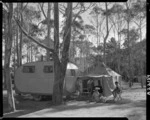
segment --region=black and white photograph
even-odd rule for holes
[[[2,118],[64,118],[123,118],[127,120],[147,120],[147,87],[146,83],[147,79],[147,54],[147,4],[146,0],[129,0],[126,2],[110,2],[106,1],[102,2],[41,2],[2,2]]]

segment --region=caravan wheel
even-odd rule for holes
[[[42,100],[42,96],[40,95],[33,95],[33,99],[36,101],[38,101]]]

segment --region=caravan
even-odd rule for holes
[[[25,94],[30,94],[36,99],[40,98],[41,100],[42,96],[49,96],[53,94],[54,73],[54,63],[53,61],[49,61],[45,62],[44,61],[40,62],[35,62],[27,63],[21,66],[16,70],[15,74],[15,78],[14,80],[16,93]],[[64,90],[70,92],[74,92],[75,90],[75,83],[78,73],[78,68],[75,64],[71,63],[68,63],[67,65],[66,76],[64,82]]]

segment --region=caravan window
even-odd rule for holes
[[[23,66],[23,73],[34,73],[35,71],[35,66]]]
[[[69,70],[71,71],[71,76],[75,76],[75,70],[73,69]]]
[[[44,66],[43,72],[46,73],[52,73],[53,71],[53,66]]]

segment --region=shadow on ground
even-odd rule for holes
[[[52,113],[64,111],[70,110],[74,111],[72,110],[83,109],[81,108],[87,109],[95,107],[96,109],[96,107],[111,106],[110,108],[113,110],[116,109],[126,109],[136,107],[141,107],[145,108],[146,106],[146,102],[147,101],[143,100],[136,102],[134,102],[128,99],[124,99],[121,101],[115,102],[117,103],[112,102],[112,100],[107,101],[107,103],[98,103],[90,102],[92,103],[87,102],[83,102],[83,104],[80,100],[81,103],[78,104],[69,104],[72,101],[69,102],[68,103],[69,105],[63,105],[60,107],[61,106],[56,107],[58,106],[54,107],[50,107],[53,108],[49,110],[44,112],[45,113],[43,114]],[[40,114],[42,115],[43,113],[41,111],[41,113],[37,113],[40,117]],[[72,102],[73,103],[74,103],[77,101],[73,101]]]
[[[35,111],[41,110],[46,108],[50,108],[51,105],[52,107],[52,102],[50,101],[35,101],[27,99],[22,98],[24,97],[15,96],[15,97],[18,102],[17,104],[16,102],[16,111],[11,113],[9,113],[8,108],[7,100],[6,96],[3,96],[3,109],[4,117],[16,117],[22,115],[28,114],[32,112],[37,112]]]
[[[66,104],[70,104],[68,105],[63,105],[60,107],[61,106],[56,107],[58,106],[54,107],[50,107],[53,108],[45,112],[44,113],[44,114],[58,112],[70,110],[75,110],[85,108],[83,109],[87,109],[95,107],[96,108],[97,107],[104,106],[102,107],[107,106],[114,106],[118,105],[118,106],[122,105],[127,104],[130,102],[131,102],[131,100],[125,99],[121,100],[123,101],[119,101],[115,103],[111,100],[109,100],[105,103],[101,103],[89,102],[88,101],[84,102],[80,101],[80,103],[76,104],[71,104],[71,102],[74,103],[78,101],[71,101]],[[40,115],[40,113],[36,113],[39,115]],[[43,114],[42,112],[41,114]]]

